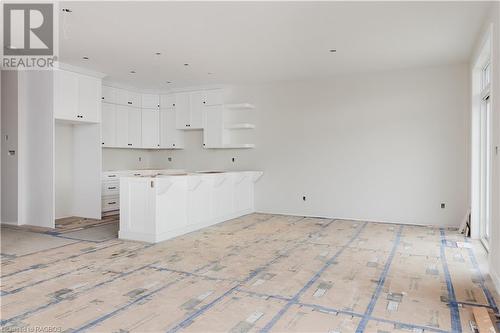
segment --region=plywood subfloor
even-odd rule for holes
[[[65,218],[57,219],[55,221],[56,232],[60,233],[64,233],[99,226],[111,224],[117,224],[119,221],[119,215],[112,215],[108,216],[104,216],[101,220],[78,217],[69,217]]]
[[[61,246],[55,240],[54,248],[19,256],[11,254],[2,258],[1,286],[2,300],[0,309],[3,329],[24,331],[39,327],[71,332],[255,332],[470,332],[473,307],[486,307],[492,315],[496,310],[497,296],[490,286],[491,282],[482,275],[472,248],[463,247],[464,238],[455,231],[436,228],[259,214],[252,214],[155,245],[113,239],[97,242],[81,240]]]

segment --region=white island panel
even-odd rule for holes
[[[237,217],[254,212],[254,184],[263,173],[255,171],[245,171],[243,172],[199,173],[180,175],[168,175],[153,177],[124,177],[120,179],[120,225],[119,238],[124,239],[152,242],[158,242]]]

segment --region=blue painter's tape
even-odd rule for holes
[[[368,316],[369,321],[370,320],[392,324],[410,330],[415,330],[415,329],[433,332],[444,333],[450,333],[448,331],[433,327],[429,326],[419,325],[406,323],[387,319]],[[337,313],[354,317],[364,318],[367,315],[354,312],[337,309],[318,305],[313,304],[301,303],[296,303],[301,306],[308,307],[324,312],[329,313]]]
[[[480,280],[480,285],[483,292],[484,293],[490,307],[494,310],[496,314],[499,314],[498,308],[494,298],[490,290],[486,287],[485,283],[485,279],[479,267],[479,265],[474,254],[473,250],[470,248],[468,248],[468,254],[471,262]],[[466,237],[464,241],[469,242],[469,241]]]
[[[367,224],[367,222],[365,222],[350,239],[347,243],[338,250],[322,267],[299,291],[281,310],[261,329],[261,333],[268,333],[277,322],[289,309],[294,304],[298,303],[299,299],[319,278],[323,272],[335,262],[335,261],[343,252],[355,239],[359,237],[360,233],[363,231]]]
[[[4,325],[14,321],[21,320],[31,315],[39,312],[50,307],[51,306],[59,303],[65,300],[64,298],[57,298],[45,304],[35,308],[29,310],[23,313],[7,319],[0,321],[0,326],[4,326]],[[100,287],[104,285],[108,284],[120,278],[124,277],[141,270],[149,267],[152,264],[148,264],[140,267],[117,275],[107,280],[101,282],[97,284],[86,289],[79,291],[76,295],[81,294]]]
[[[11,276],[28,271],[42,267],[46,267],[46,265],[57,263],[65,260],[72,259],[91,253],[97,252],[111,247],[119,245],[121,243],[115,243],[110,245],[97,248],[77,254],[66,257],[52,261],[42,265],[34,265],[27,268],[23,269],[3,275],[0,277],[3,278]]]
[[[365,328],[374,309],[381,292],[386,280],[391,264],[396,252],[397,247],[400,243],[403,226],[401,225],[397,231],[396,235],[390,255],[389,255],[379,278],[377,285],[369,303],[365,311],[363,319],[360,322],[356,330],[357,333],[364,332]]]
[[[450,312],[451,325],[452,327],[452,332],[456,332],[458,333],[462,332],[459,308],[457,303],[454,289],[446,258],[445,247],[449,246],[447,241],[444,228],[440,228],[440,237],[441,241],[440,252],[440,256],[447,287]]]

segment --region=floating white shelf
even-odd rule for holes
[[[253,104],[247,103],[238,103],[234,104],[224,104],[225,108],[230,109],[246,109],[248,110],[255,109],[255,107]]]
[[[251,148],[255,148],[255,144],[224,144],[223,146],[219,147],[215,147],[213,148],[226,149],[237,149],[246,148],[244,149]]]
[[[254,129],[255,127],[255,125],[250,123],[229,123],[225,125],[226,130],[227,129],[235,129],[233,130],[242,129]]]

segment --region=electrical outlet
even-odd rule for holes
[[[441,203],[441,209],[444,209],[446,205],[444,204],[446,203]]]
[[[232,160],[233,164],[235,162],[235,158],[233,156]]]
[[[306,196],[303,196],[302,199],[304,201],[306,201]]]

